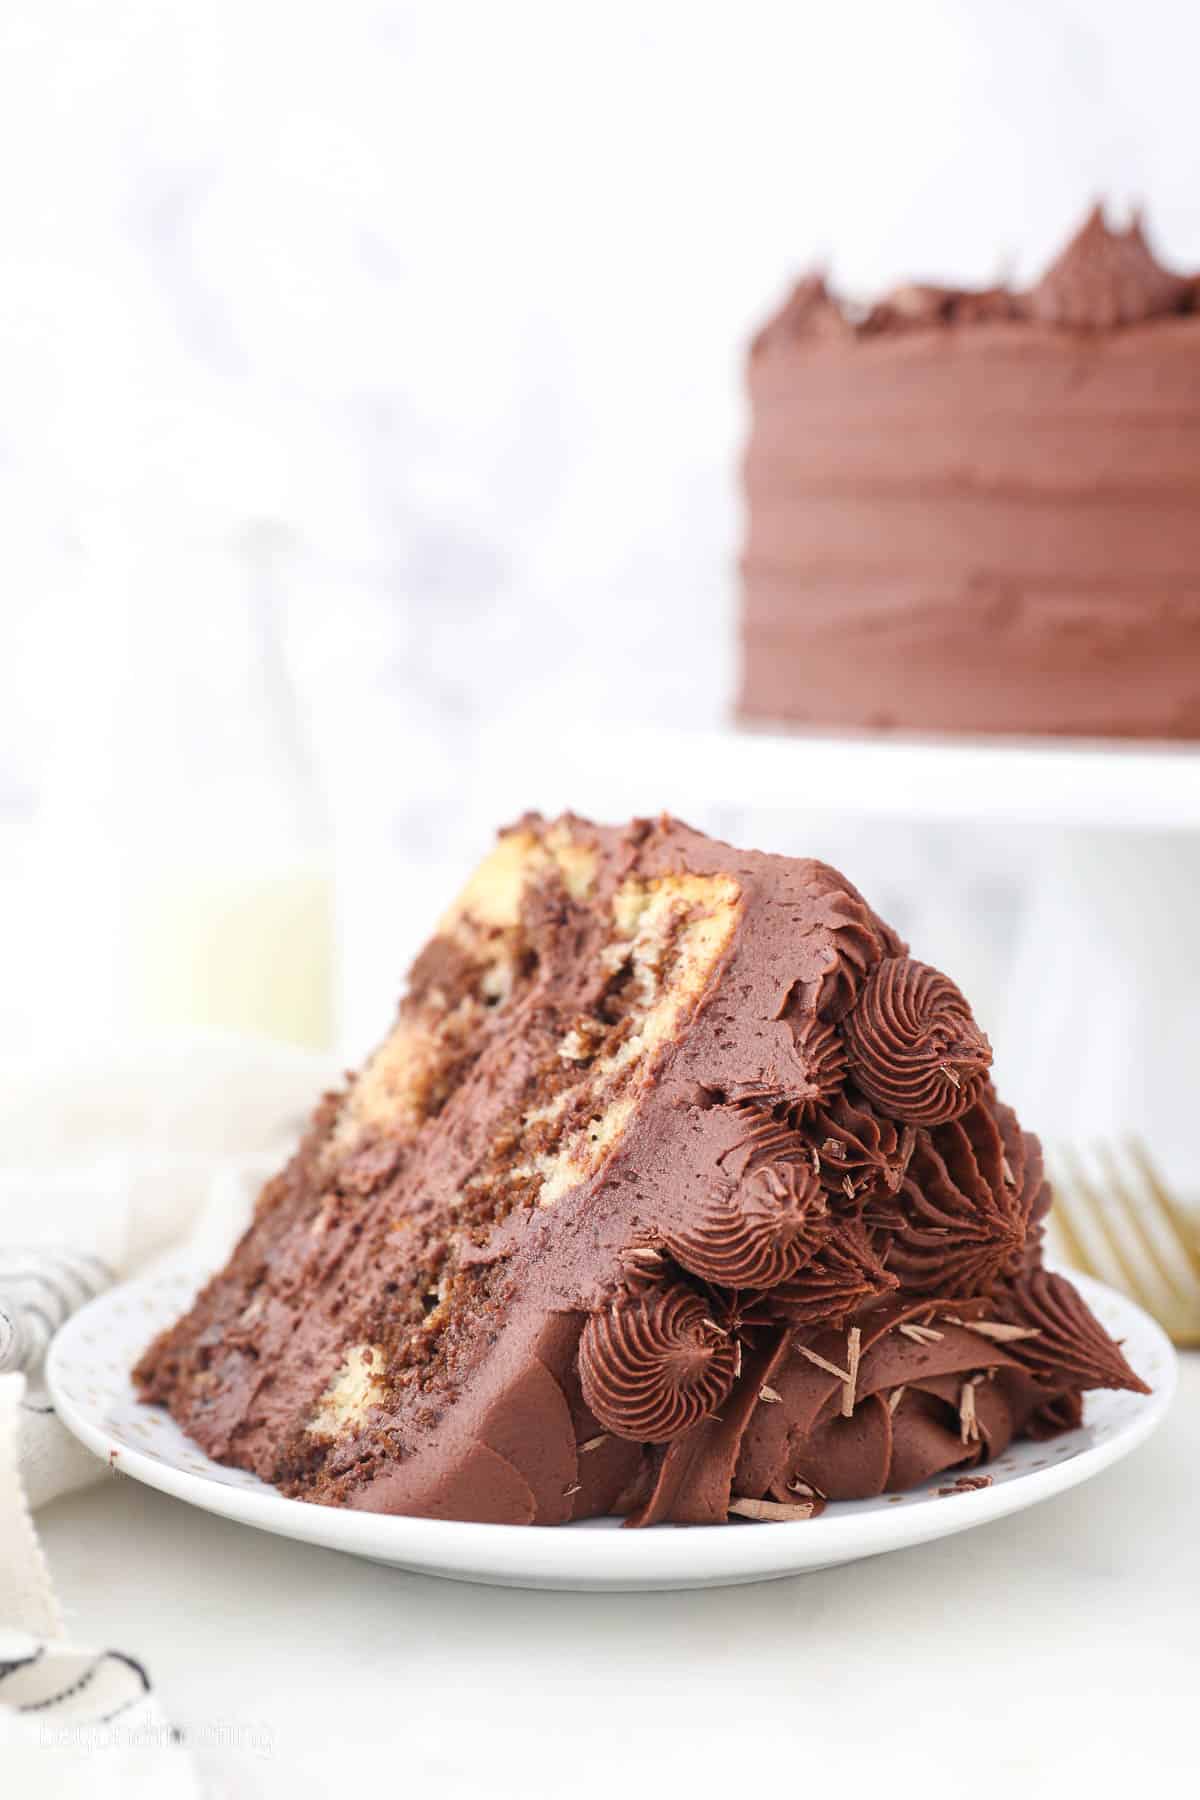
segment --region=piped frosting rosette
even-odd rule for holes
[[[731,1138],[717,1159],[715,1173],[690,1196],[681,1216],[661,1227],[660,1240],[673,1259],[692,1276],[724,1288],[768,1289],[795,1274],[814,1256],[833,1228],[826,1199],[806,1140],[785,1119],[750,1105],[729,1110]]]
[[[837,1024],[853,1007],[871,971],[883,958],[901,956],[905,946],[872,910],[861,896],[820,864],[813,867],[830,878],[823,922],[829,934],[828,961],[822,978],[805,998],[806,1007],[825,1022]]]
[[[1012,1110],[998,1103],[989,1084],[978,1101],[959,1118],[918,1134],[905,1176],[897,1191],[872,1200],[866,1215],[874,1247],[906,1293],[951,1293],[966,1296],[987,1292],[1002,1274],[1017,1275],[1030,1263],[1030,1234],[1035,1258],[1041,1238],[1041,1222],[1050,1200],[1037,1138],[1021,1132]]]
[[[1118,1344],[1108,1336],[1067,1277],[1040,1267],[1014,1281],[1000,1284],[988,1302],[996,1317],[1013,1328],[1012,1355],[1040,1382],[1051,1387],[1112,1388],[1144,1393],[1151,1391],[1129,1366]]]
[[[664,1234],[663,1244],[680,1267],[706,1281],[728,1288],[771,1289],[807,1265],[829,1236],[828,1208],[823,1191],[811,1164],[792,1159],[765,1163],[749,1172],[740,1182],[716,1182],[696,1205],[686,1224]]]
[[[991,1049],[957,987],[943,974],[908,957],[887,957],[872,970],[842,1026],[852,1076],[858,1088],[888,1117],[928,1128],[960,1116],[980,1097],[991,1061]]]
[[[866,1304],[892,1293],[898,1284],[895,1276],[884,1267],[873,1251],[863,1228],[857,1223],[843,1224],[796,1277],[782,1282],[743,1315],[749,1319],[770,1319],[794,1328],[816,1326],[854,1314]]]
[[[848,1087],[830,1106],[816,1109],[805,1131],[823,1185],[841,1211],[875,1195],[896,1192],[905,1175],[915,1139],[914,1128],[897,1124],[876,1111],[855,1089]]]
[[[717,1409],[732,1388],[738,1361],[737,1347],[727,1330],[718,1325],[704,1301],[684,1284],[647,1284],[620,1291],[587,1320],[579,1344],[579,1372],[584,1399],[599,1424],[618,1436],[649,1444],[670,1442]]]

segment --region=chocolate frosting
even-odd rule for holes
[[[780,1403],[757,1411],[746,1434],[734,1479],[736,1492],[794,1496],[801,1486],[830,1499],[862,1497],[914,1484],[946,1469],[971,1466],[987,1454],[1000,1454],[1012,1437],[1020,1414],[1019,1394],[1002,1379],[1017,1367],[1004,1347],[940,1314],[932,1325],[929,1310],[893,1304],[869,1313],[860,1326],[801,1337],[772,1382]],[[850,1410],[843,1373],[851,1374],[854,1329],[860,1331]]]
[[[1107,1387],[1145,1393],[1150,1391],[1129,1366],[1117,1343],[1110,1339],[1066,1277],[1041,1267],[997,1289],[994,1309],[997,1317],[1032,1334],[1010,1343],[1011,1354],[1039,1380],[1061,1388],[1065,1378],[1076,1388]]]
[[[837,1201],[855,1203],[864,1198],[897,1191],[903,1179],[915,1140],[914,1130],[876,1112],[854,1088],[848,1085],[831,1106],[815,1109],[807,1133],[822,1184]]]
[[[825,969],[815,991],[810,987],[804,995],[805,1009],[821,1021],[839,1022],[853,1006],[868,974],[882,958],[902,948],[894,934],[876,917],[855,890],[833,885],[825,894],[819,917],[829,936]]]
[[[827,1203],[817,1175],[798,1144],[773,1160],[765,1157],[737,1182],[718,1181],[698,1200],[689,1222],[663,1234],[666,1247],[683,1270],[704,1280],[728,1288],[771,1289],[797,1273],[820,1248],[829,1235]]]
[[[1103,204],[1095,205],[1065,247],[1027,291],[995,286],[974,289],[918,282],[903,283],[869,307],[854,306],[832,293],[822,272],[811,272],[800,280],[778,312],[752,341],[753,356],[790,337],[818,335],[835,341],[919,329],[1007,324],[1038,323],[1076,331],[1112,330],[1194,310],[1197,278],[1177,275],[1159,263],[1149,245],[1140,212],[1123,231],[1109,225]]]
[[[874,968],[842,1025],[853,1079],[864,1094],[892,1117],[916,1125],[935,1126],[964,1114],[979,1096],[991,1061],[991,1047],[975,1022],[963,996],[948,977],[908,957],[885,959]]]
[[[323,1504],[499,1523],[552,1525],[613,1512],[637,1524],[812,1516],[824,1502],[902,1487],[986,1461],[1020,1432],[1048,1435],[1077,1423],[1084,1388],[1141,1384],[1067,1281],[1040,1269],[1040,1229],[1048,1198],[1039,1149],[985,1079],[986,1044],[953,984],[919,964],[847,881],[823,865],[732,850],[667,819],[616,829],[529,818],[512,828],[418,963],[394,1033],[346,1093],[326,1097],[296,1158],[265,1188],[247,1236],[185,1317],[146,1351],[136,1377],[209,1452]]]
[[[819,272],[810,272],[796,284],[780,311],[762,330],[753,342],[752,352],[765,348],[770,338],[776,334],[809,333],[837,338],[848,336],[853,329],[844,309],[829,292],[824,275]]]
[[[796,1325],[810,1326],[850,1316],[868,1303],[887,1294],[897,1286],[897,1278],[885,1268],[873,1250],[862,1227],[856,1223],[841,1226],[804,1268],[799,1276],[779,1283],[761,1303],[761,1314]]]
[[[988,1291],[1002,1272],[1022,1265],[1026,1236],[1026,1188],[1023,1162],[1020,1177],[1009,1161],[993,1095],[989,1093],[976,1102],[961,1119],[918,1133],[904,1181],[893,1198],[874,1201],[868,1214],[878,1251],[907,1292],[973,1295]]]
[[[727,1330],[717,1325],[701,1297],[678,1283],[618,1294],[587,1321],[579,1345],[579,1369],[584,1397],[597,1422],[617,1435],[647,1444],[673,1440],[720,1406],[734,1380],[736,1352]]]
[[[1102,206],[1097,206],[1059,257],[1050,266],[1029,294],[1029,310],[1034,318],[1055,325],[1084,330],[1115,329],[1183,310],[1191,295],[1191,283],[1165,269],[1155,259],[1147,243],[1140,217],[1136,217],[1125,232],[1110,229]]]
[[[846,1050],[840,1031],[813,1009],[813,997],[790,994],[779,1019],[789,1028],[791,1055],[788,1067],[733,1085],[733,1096],[769,1106],[783,1104],[805,1114],[835,1099],[845,1080]]]
[[[859,328],[865,334],[944,325],[1009,321],[1021,318],[1025,310],[1022,297],[1002,288],[972,290],[919,283],[905,283],[869,309]]]

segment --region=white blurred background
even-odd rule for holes
[[[747,336],[797,272],[818,258],[864,294],[910,275],[979,280],[1035,272],[1098,195],[1145,204],[1167,257],[1200,267],[1194,101],[1200,15],[1169,0],[866,0],[841,8],[801,1],[345,0],[337,7],[252,0],[40,0],[0,16],[0,593],[0,867],[6,960],[0,1026],[8,1049],[198,1021],[336,1040],[354,1058],[387,1022],[407,957],[480,844],[478,789],[507,796],[503,760],[523,744],[551,763],[564,730],[606,754],[629,721],[716,725],[726,717],[733,682],[742,359]],[[807,821],[799,795],[795,815],[697,820],[838,859],[932,960],[946,961],[997,1028],[1036,838],[989,828]],[[337,922],[329,1002],[265,990],[254,917],[319,966],[327,876],[334,877]],[[204,950],[223,959],[224,988],[179,950],[236,914],[246,927]],[[540,799],[513,781],[508,813]],[[641,811],[661,800],[648,767]]]

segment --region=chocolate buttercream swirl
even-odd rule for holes
[[[1046,1440],[1079,1427],[1083,1421],[1083,1397],[1080,1391],[1072,1389],[1047,1401],[1031,1413],[1025,1424],[1025,1435],[1036,1441]]]
[[[917,1125],[934,1126],[964,1113],[982,1093],[992,1052],[958,988],[940,972],[906,957],[884,959],[870,974],[855,1005],[842,1026],[855,1082],[866,1096],[890,1116]]]
[[[803,1083],[791,1099],[805,1113],[832,1101],[841,1089],[845,1078],[846,1058],[845,1046],[836,1027],[811,1011],[791,1021],[796,1050],[803,1067]]]
[[[1021,297],[1003,287],[975,290],[924,283],[905,283],[892,290],[872,307],[858,329],[863,334],[954,324],[1008,321],[1020,318],[1023,312]]]
[[[1023,1201],[1027,1195],[1029,1200],[1026,1223],[1026,1239],[1024,1249],[1019,1261],[1006,1266],[1006,1273],[1014,1277],[1031,1272],[1042,1264],[1045,1234],[1045,1222],[1053,1203],[1053,1189],[1044,1175],[1040,1142],[1033,1134],[1027,1134],[1036,1150],[1036,1176],[1027,1177]]]
[[[734,1383],[738,1353],[732,1336],[715,1323],[704,1300],[680,1282],[631,1293],[623,1290],[587,1320],[579,1344],[579,1370],[584,1399],[599,1423],[616,1436],[644,1443],[666,1443],[685,1432],[720,1406]]]
[[[764,1491],[783,1501],[814,1492],[831,1500],[855,1498],[914,1485],[947,1468],[967,1467],[1002,1452],[1034,1402],[1029,1381],[1002,1346],[945,1313],[890,1302],[868,1308],[836,1330],[795,1332],[787,1355],[776,1361],[770,1381],[778,1403],[751,1415],[734,1472],[734,1491],[753,1496]],[[965,1306],[972,1318],[977,1306]]]
[[[1036,1135],[1022,1130],[1013,1109],[998,1101],[989,1083],[988,1096],[1004,1146],[1003,1173],[1014,1194],[1016,1208],[1023,1222],[1025,1242],[1006,1261],[1003,1272],[1014,1279],[1040,1266],[1045,1222],[1053,1198],[1051,1188],[1045,1176],[1042,1148]]]
[[[896,1192],[904,1177],[916,1135],[911,1127],[898,1128],[890,1119],[880,1116],[853,1088],[846,1089],[830,1107],[816,1108],[805,1133],[815,1154],[820,1180],[828,1192],[842,1202],[857,1203],[860,1198]]]
[[[990,1309],[1000,1321],[1034,1331],[1037,1335],[1007,1343],[1004,1347],[1038,1380],[1059,1388],[1110,1388],[1142,1393],[1151,1391],[1127,1363],[1117,1342],[1109,1337],[1069,1280],[1059,1274],[1040,1268],[999,1287],[991,1298]]]
[[[860,1225],[847,1223],[831,1236],[796,1276],[779,1284],[763,1297],[760,1315],[796,1326],[818,1326],[843,1318],[867,1303],[895,1290],[897,1278],[880,1263]]]
[[[829,1234],[828,1204],[812,1163],[795,1157],[758,1165],[739,1181],[719,1181],[703,1196],[684,1225],[661,1233],[667,1251],[684,1270],[706,1281],[729,1288],[768,1289],[796,1274],[813,1256]]]
[[[825,971],[810,1001],[810,1008],[825,1022],[838,1023],[853,1006],[870,971],[886,956],[900,947],[890,932],[886,931],[859,895],[845,888],[830,892],[823,923],[830,932],[829,956]]]
[[[795,983],[777,1017],[791,1033],[792,1056],[782,1057],[748,1081],[728,1083],[727,1092],[732,1100],[765,1108],[783,1107],[803,1115],[833,1099],[843,1086],[846,1068],[846,1050],[838,1029],[813,1010],[811,996],[805,994],[805,983]]]
[[[926,282],[903,282],[865,307],[835,293],[820,273],[805,276],[752,342],[752,356],[777,343],[784,345],[799,338],[867,340],[885,335],[1010,323],[1040,323],[1075,330],[1112,330],[1158,317],[1196,310],[1197,281],[1163,268],[1150,249],[1142,219],[1137,213],[1125,231],[1111,229],[1099,204],[1031,289],[1018,291],[1002,285],[974,289]]]
[[[731,1110],[737,1136],[719,1155],[719,1168],[722,1176],[731,1181],[740,1180],[755,1169],[780,1162],[803,1161],[811,1164],[812,1158],[805,1138],[788,1119],[776,1110],[768,1110],[763,1104],[742,1101]]]
[[[849,336],[852,329],[843,309],[829,293],[824,275],[814,270],[799,280],[784,303],[752,340],[751,355],[758,355],[774,341],[809,335],[841,337]]]
[[[1048,324],[1083,330],[1113,329],[1181,310],[1190,284],[1159,265],[1148,245],[1140,217],[1136,217],[1125,232],[1110,229],[1102,206],[1096,206],[1068,245],[1031,291],[1028,304],[1034,317]]]
[[[960,1119],[918,1133],[905,1178],[894,1198],[884,1196],[869,1205],[867,1219],[875,1249],[906,1293],[951,1293],[965,1297],[985,1293],[1005,1269],[1020,1265],[1025,1243],[1025,1215],[1020,1177],[1010,1162],[990,1091]]]

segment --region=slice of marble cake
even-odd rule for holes
[[[264,1190],[247,1233],[186,1315],[147,1349],[135,1373],[145,1399],[162,1403],[206,1451],[314,1502],[439,1517],[545,1525],[612,1512],[638,1523],[803,1516],[831,1499],[897,1489],[995,1457],[1019,1433],[1050,1434],[1076,1423],[1087,1387],[1142,1385],[1067,1281],[1040,1268],[1042,1222],[1050,1200],[1038,1146],[990,1086],[990,1046],[952,982],[915,960],[845,878],[821,863],[736,851],[668,819],[616,828],[529,816],[502,834],[415,963],[393,1030],[345,1091],[325,1096],[295,1158]]]

